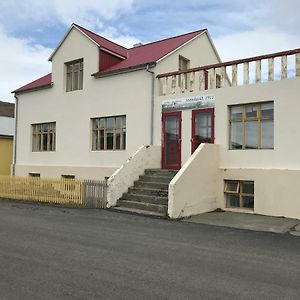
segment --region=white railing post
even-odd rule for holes
[[[295,61],[296,71],[296,76],[299,77],[300,77],[300,52],[296,54],[295,57],[296,63]]]
[[[171,93],[174,94],[175,94],[176,86],[176,76],[174,75],[172,76],[171,85]]]
[[[222,66],[220,70],[221,82],[221,88],[223,88],[227,85],[225,85],[226,81],[225,82],[226,74],[226,68],[224,65],[223,68]]]
[[[213,68],[209,70],[210,82],[210,89],[215,89],[216,87],[216,75],[215,68]]]
[[[286,79],[287,79],[287,56],[285,55],[281,57],[281,80]]]
[[[202,90],[200,91],[205,90],[205,72],[206,71],[203,70],[199,71],[199,89]]]
[[[180,87],[181,93],[184,93],[185,92],[186,82],[186,74],[182,74],[178,76],[180,76]]]
[[[243,66],[244,70],[244,76],[243,81],[244,85],[248,85],[249,83],[249,62],[245,62]]]
[[[237,68],[237,64],[233,64],[235,65],[232,65],[232,86],[237,86],[237,73],[238,69]]]
[[[189,83],[190,81],[189,87],[189,91],[192,92],[194,91],[195,75],[195,72],[191,72],[189,78]]]
[[[257,60],[256,63],[256,83],[260,83],[261,81],[261,60]]]
[[[175,85],[176,83],[175,88],[175,94],[179,94],[181,91],[180,82],[181,84],[180,80],[181,81],[180,75],[175,75],[176,80],[175,81]]]
[[[268,61],[268,80],[269,82],[274,81],[274,58],[269,58]]]

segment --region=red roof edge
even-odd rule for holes
[[[25,85],[21,87],[16,90],[12,91],[12,93],[17,93],[15,94],[21,93],[26,91],[30,91],[38,89],[51,87],[53,86],[52,77],[52,73],[50,73],[46,75]]]
[[[127,50],[129,50],[142,47],[145,46],[146,46],[157,43],[164,41],[170,40],[173,39],[184,36],[192,34],[199,33],[199,34],[209,30],[206,29],[208,28],[203,28],[205,29],[202,29],[186,33],[174,36],[173,36],[159,40],[158,40],[144,44],[138,46],[132,47]]]

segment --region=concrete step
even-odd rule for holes
[[[166,216],[168,207],[165,205],[154,204],[142,202],[129,201],[125,200],[118,200],[118,206],[124,208],[126,207],[127,208],[137,209],[145,211],[150,211],[159,213],[164,214],[165,214]]]
[[[112,207],[110,208],[111,210],[119,212],[123,212],[133,214],[148,216],[156,217],[161,218],[167,218],[167,216],[165,213],[161,213],[150,211],[148,211],[137,209],[125,207],[121,207],[115,206],[117,207]]]
[[[158,169],[146,169],[145,171],[145,175],[149,175],[162,176],[170,177],[173,176],[173,177],[177,174],[177,170]]]
[[[163,197],[147,195],[134,194],[130,193],[126,193],[119,199],[121,200],[125,200],[138,202],[142,202],[154,204],[168,205],[168,197]]]
[[[139,178],[140,181],[147,182],[155,182],[166,183],[170,183],[173,178],[173,175],[168,176],[146,175],[141,175]]]
[[[168,191],[169,184],[168,183],[152,182],[139,181],[141,180],[134,182],[134,187],[148,188],[155,189],[165,190]]]
[[[147,195],[163,197],[168,197],[168,190],[153,189],[149,188],[135,187],[131,187],[128,189],[128,193],[132,194]]]

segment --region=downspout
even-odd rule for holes
[[[17,156],[17,139],[18,117],[18,98],[15,93],[15,97],[15,127],[14,144],[13,162],[12,173],[12,174],[14,177],[16,172],[15,168]]]
[[[149,69],[149,64],[147,64],[146,71],[150,73],[152,78],[151,83],[151,111],[150,128],[150,145],[153,145],[154,135],[154,89],[155,77],[155,73]]]

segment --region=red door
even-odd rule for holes
[[[181,112],[171,112],[169,113],[163,113],[162,116],[162,169],[172,169],[179,170],[181,167]]]
[[[192,110],[192,138],[191,143],[192,141],[191,149],[192,147],[192,153],[194,152],[201,143],[214,143],[214,110],[213,108],[210,108],[206,109]]]

